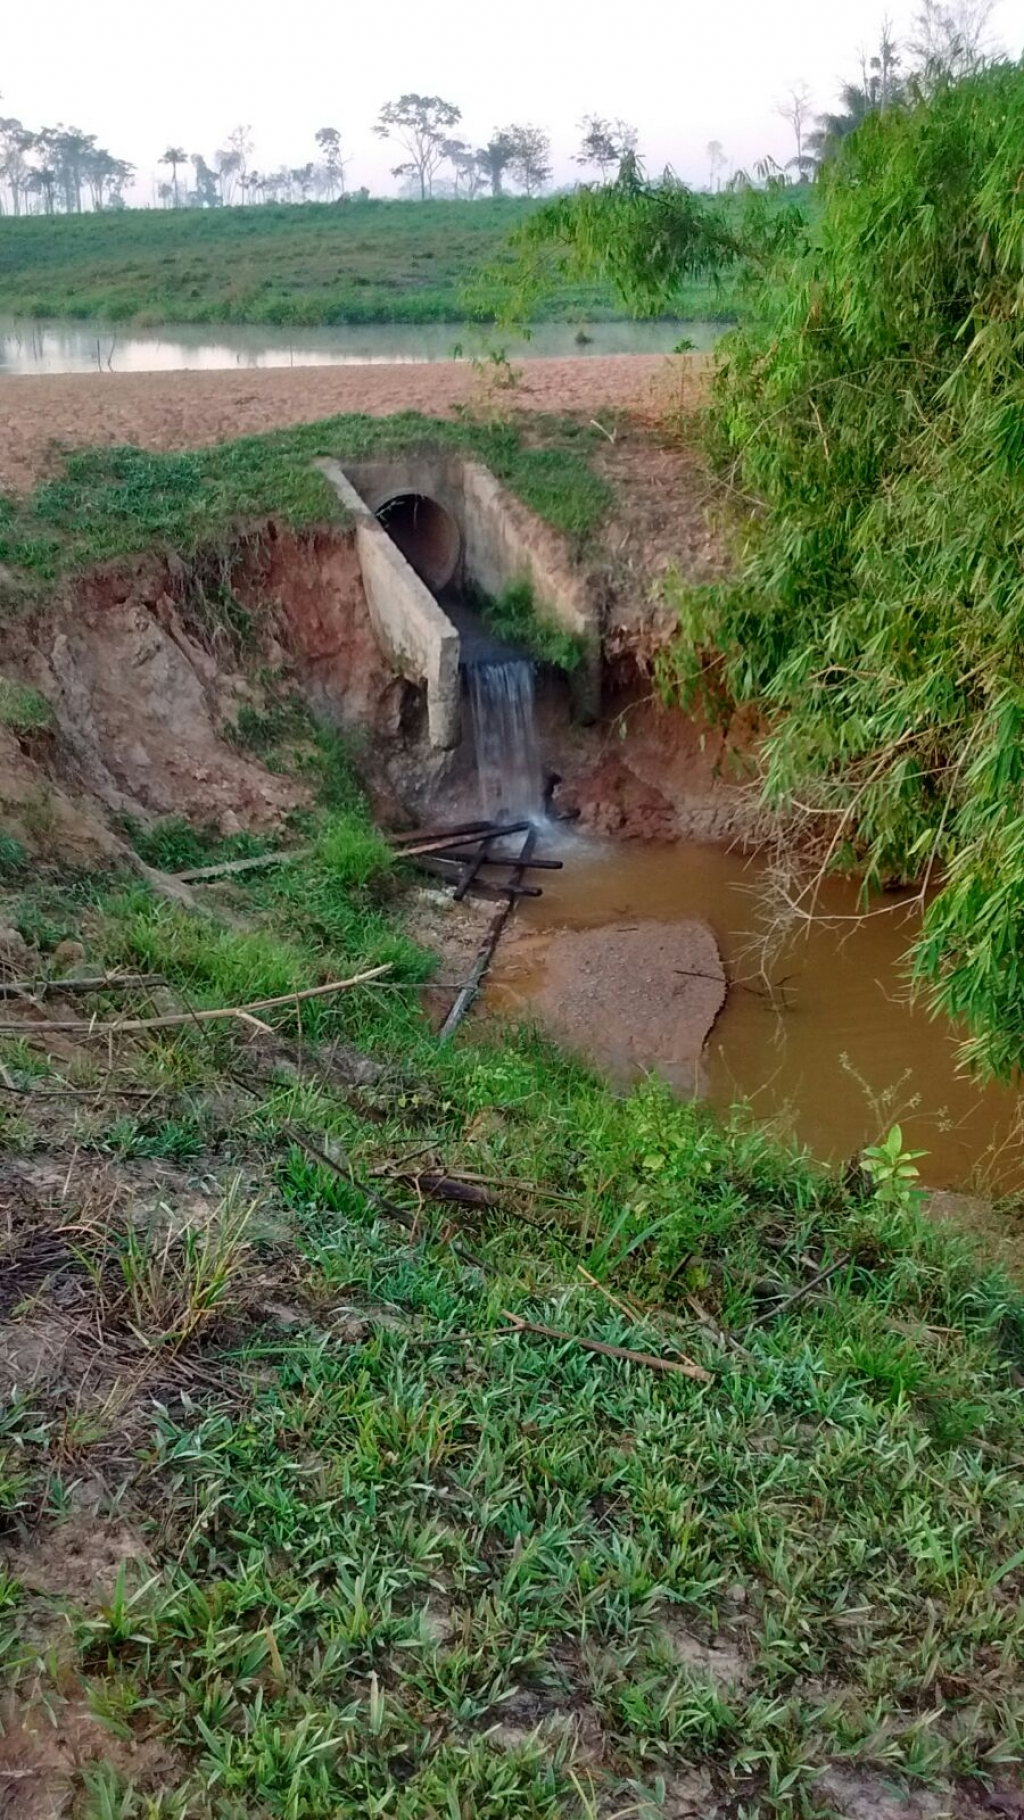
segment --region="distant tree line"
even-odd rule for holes
[[[425,200],[439,194],[472,199],[484,194],[497,198],[514,191],[528,197],[538,196],[551,184],[552,167],[550,134],[537,125],[517,122],[494,130],[485,144],[478,147],[458,135],[462,109],[441,97],[407,93],[382,108],[373,132],[403,153],[391,170],[405,193]],[[250,125],[236,126],[210,158],[172,141],[157,160],[167,175],[156,187],[156,201],[165,208],[209,209],[240,204],[347,200],[346,173],[348,162],[339,128],[324,125],[313,134],[318,155],[297,166],[262,171],[252,164],[254,141]],[[135,175],[135,168],[97,145],[95,136],[64,126],[33,131],[14,118],[0,118],[0,214],[61,213],[124,208],[124,189]],[[575,162],[606,178],[637,145],[636,129],[624,122],[589,114],[580,124],[581,139]]]
[[[798,82],[777,106],[793,133],[794,153],[782,166],[767,158],[757,174],[806,183],[866,115],[903,105],[943,76],[968,74],[986,60],[986,30],[994,0],[921,0],[910,35],[902,45],[884,24],[875,50],[862,54],[859,75],[842,85],[837,109],[816,115],[808,85]],[[373,131],[401,154],[391,169],[404,194],[426,200],[443,194],[468,199],[517,193],[534,198],[550,187],[553,171],[550,136],[542,126],[522,122],[495,128],[482,146],[460,136],[462,109],[442,96],[408,92],[382,106]],[[156,198],[163,207],[211,209],[232,204],[330,202],[347,201],[346,158],[339,128],[324,125],[313,134],[317,154],[298,166],[265,171],[252,166],[254,142],[250,126],[238,125],[211,158],[176,143],[169,144],[158,161],[169,175],[157,185]],[[14,118],[0,118],[0,214],[73,212],[124,208],[124,190],[136,173],[133,166],[97,144],[95,136],[64,125],[33,131]],[[605,186],[637,157],[638,131],[627,122],[589,113],[579,124],[580,139],[574,162]],[[709,191],[722,189],[730,160],[719,140],[707,144]]]
[[[95,136],[77,127],[60,124],[35,131],[13,117],[0,117],[0,211],[16,215],[34,211],[49,214],[57,212],[78,213],[86,209],[108,209],[124,207],[123,191],[134,175],[134,167],[98,144]]]
[[[254,143],[251,126],[239,125],[228,135],[225,145],[216,151],[209,162],[202,153],[189,154],[183,146],[169,145],[158,162],[171,171],[170,179],[157,186],[157,199],[166,207],[214,208],[239,203],[336,201],[346,195],[345,175],[347,162],[338,128],[324,126],[313,135],[319,156],[296,167],[283,166],[271,171],[261,171],[250,164]],[[192,179],[179,181],[178,173],[191,167]]]

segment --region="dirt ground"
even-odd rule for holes
[[[343,413],[386,415],[407,410],[447,416],[459,406],[481,402],[481,379],[468,362],[237,371],[8,377],[0,379],[0,488],[22,491],[51,470],[54,445],[88,446],[130,443],[154,449],[182,450]],[[609,408],[660,416],[680,396],[680,359],[629,355],[575,359],[528,359],[519,364],[520,383],[502,399],[520,409],[596,413]]]

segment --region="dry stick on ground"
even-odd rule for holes
[[[417,1224],[412,1215],[379,1194],[356,1176],[347,1160],[341,1163],[306,1137],[297,1127],[287,1125],[282,1128],[286,1136],[314,1161],[324,1166],[341,1179],[346,1181],[378,1211],[410,1232],[415,1232]],[[491,1268],[478,1256],[460,1241],[449,1237],[446,1241],[462,1259],[487,1275]]]
[[[244,873],[264,867],[287,863],[308,857],[312,849],[308,847],[280,852],[271,852],[263,855],[216,864],[171,875],[180,884],[209,882],[220,878]]]
[[[682,1375],[702,1383],[714,1382],[712,1374],[701,1367],[688,1361],[669,1359],[599,1341],[524,1319],[507,1310],[502,1310],[503,1316],[512,1324],[508,1330],[497,1330],[496,1337],[506,1337],[519,1332],[528,1332],[544,1338],[571,1343],[600,1355],[640,1364],[650,1369]]]
[[[439,1033],[439,1041],[443,1043],[450,1040],[475,1001],[515,902],[512,892],[522,883],[522,863],[530,858],[537,836],[537,830],[531,826],[527,831],[518,862],[511,875],[509,896],[505,904],[495,913],[467,980],[457,996]]]
[[[188,1088],[140,1089],[105,1084],[80,1088],[66,1085],[56,1088],[22,1088],[12,1083],[0,1064],[0,1089],[23,1099],[37,1101],[53,1099],[83,1098],[96,1100],[113,1098],[145,1101],[174,1100],[190,1090]],[[45,1032],[45,1026],[28,1026],[26,1030]]]
[[[158,974],[129,974],[76,978],[44,978],[33,980],[0,983],[0,998],[32,996],[49,993],[82,994],[103,991],[135,990],[155,985],[167,984],[165,976]]]
[[[748,1363],[754,1363],[754,1356],[731,1334],[720,1325],[703,1306],[695,1295],[686,1297],[687,1305],[691,1310],[701,1326],[725,1349],[733,1351]]]
[[[811,1278],[792,1294],[778,1301],[751,1321],[745,1331],[764,1325],[785,1313],[849,1265],[853,1260],[853,1253],[846,1253],[837,1261]]]
[[[646,1320],[653,1325],[651,1315],[640,1306],[618,1296],[589,1272],[583,1265],[578,1265],[579,1272],[586,1283],[601,1294],[634,1324],[639,1324]],[[681,1359],[698,1371],[702,1369],[677,1347],[675,1349]]]
[[[95,1020],[46,1020],[43,1024],[10,1023],[0,1022],[0,1033],[30,1034],[71,1033],[95,1036],[106,1036],[206,1022],[226,1018],[249,1019],[254,1012],[282,1007],[325,996],[369,982],[390,971],[393,963],[385,963],[344,980],[230,1007],[211,1009],[198,1009],[144,1019],[127,1019],[98,1024]]]

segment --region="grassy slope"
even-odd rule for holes
[[[514,198],[500,201],[409,203],[386,200],[346,205],[265,206],[211,211],[128,211],[120,213],[0,221],[0,309],[26,315],[105,319],[143,324],[220,322],[308,326],[346,323],[459,321],[467,315],[462,289],[499,254],[503,241],[534,205]],[[544,315],[555,320],[619,315],[609,292],[590,287],[562,288],[545,302]],[[723,307],[708,288],[696,287],[680,300],[680,314],[715,315]]]
[[[151,1562],[101,1605],[31,1591],[14,1556],[1,1591],[6,1672],[26,1700],[86,1702],[109,1729],[111,1763],[87,1772],[89,1820],[265,1814],[288,1820],[549,1820],[593,1811],[651,1813],[704,1774],[753,1814],[809,1812],[820,1766],[837,1762],[923,1779],[1002,1769],[1022,1752],[1023,1507],[1016,1470],[1024,1301],[1002,1278],[984,1275],[953,1239],[848,1188],[743,1124],[727,1127],[649,1084],[624,1101],[531,1035],[480,1031],[441,1051],[415,1009],[425,961],[403,935],[386,858],[330,740],[296,747],[296,724],[248,722],[248,736],[278,763],[301,762],[321,780],[312,859],[229,888],[233,920],[220,925],[116,881],[22,885],[3,911],[45,949],[72,933],[87,941],[86,969],[116,963],[160,969],[191,1005],[239,1002],[389,959],[390,983],[305,1008],[304,1080],[253,1081],[251,1051],[222,1027],[141,1042],[45,1062],[42,1045],[4,1044],[0,1056],[17,1089],[94,1088],[63,1105],[6,1094],[0,1140],[7,1151],[173,1159],[209,1192],[239,1169],[257,1187],[260,1215],[243,1231],[232,1196],[202,1251],[151,1241],[97,1201],[55,1280],[65,1317],[104,1334],[106,1368],[137,1372],[140,1333],[151,1360],[135,1406],[73,1384],[15,1398],[4,1413],[0,1492],[8,1536],[51,1537],[86,1481],[142,1532]],[[503,1184],[498,1208],[452,1215],[372,1172],[400,1156],[474,1170]],[[505,1310],[565,1331],[703,1365],[706,1384],[526,1334],[510,1335]],[[333,1087],[310,1043],[355,1040],[387,1065],[380,1082],[353,1093]],[[145,838],[150,860],[185,863],[202,849],[188,830],[167,828]],[[124,1741],[158,1739],[168,1752],[132,1791]],[[346,1159],[351,1179],[309,1161],[294,1132]],[[827,1289],[786,1308],[779,1302],[835,1263]],[[166,1096],[143,1106],[111,1096],[127,1084]],[[70,1625],[63,1655],[44,1648],[59,1613]],[[266,1310],[284,1298],[292,1326]]]
[[[336,493],[311,463],[317,455],[352,459],[428,445],[462,449],[479,457],[531,508],[580,547],[595,530],[610,502],[610,489],[588,460],[602,432],[574,419],[538,415],[516,421],[434,420],[411,412],[380,419],[349,414],[183,454],[148,452],[129,447],[68,452],[62,473],[26,497],[0,495],[0,560],[8,584],[48,587],[57,578],[109,560],[154,548],[191,556],[201,548],[222,546],[238,531],[271,515],[297,527],[344,519]],[[0,577],[0,605],[4,598],[4,579]]]

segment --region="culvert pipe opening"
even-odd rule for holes
[[[461,539],[458,525],[450,513],[427,495],[406,491],[393,496],[378,507],[376,516],[413,569],[434,593],[448,586],[456,574],[461,552]]]

